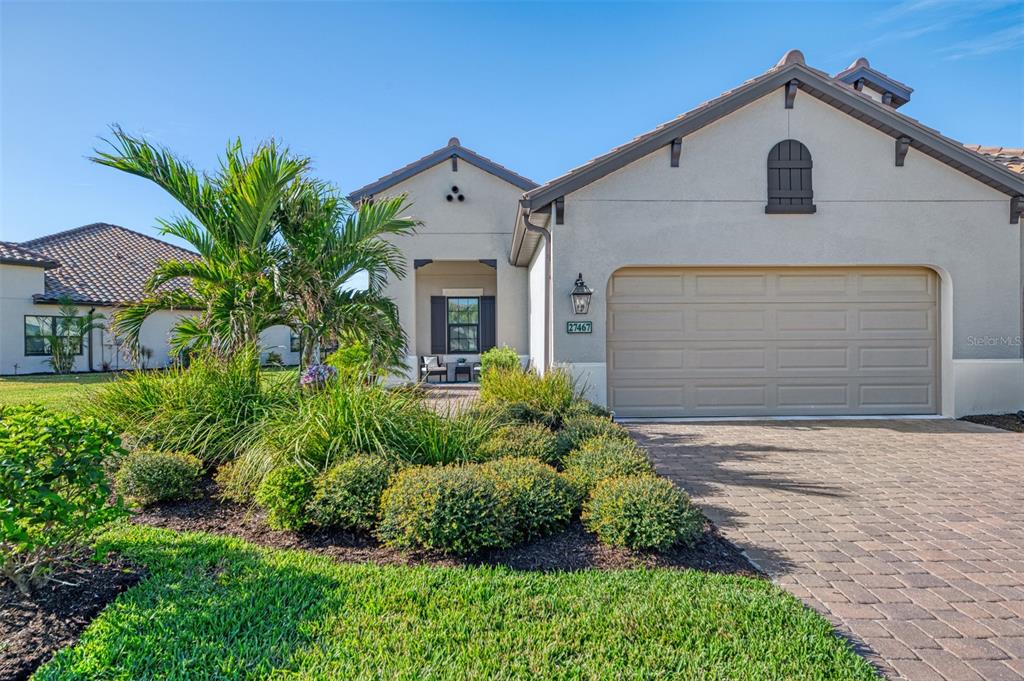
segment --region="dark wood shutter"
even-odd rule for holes
[[[767,187],[768,201],[765,209],[765,213],[813,213],[817,210],[813,203],[812,176],[812,161],[810,153],[805,145],[795,140],[784,140],[773,147],[768,156],[767,169]]]
[[[496,343],[496,300],[494,296],[483,296],[480,300],[480,353],[495,347]]]
[[[447,299],[443,296],[431,296],[431,338],[430,345],[432,354],[443,354],[446,352],[447,316]]]

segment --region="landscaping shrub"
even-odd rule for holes
[[[478,450],[478,458],[485,461],[505,457],[529,457],[553,465],[558,459],[558,437],[542,424],[529,423],[502,426],[483,442]]]
[[[478,465],[424,466],[408,468],[398,473],[382,496],[378,534],[385,543],[400,548],[421,548],[462,555],[474,554],[483,549],[507,546],[514,534],[514,515],[509,492]]]
[[[271,528],[282,530],[299,530],[308,522],[306,507],[313,493],[313,485],[309,475],[301,467],[292,465],[280,467],[268,474],[256,491],[256,502],[267,511],[267,521]]]
[[[508,371],[517,370],[521,370],[521,363],[518,354],[514,349],[507,346],[503,346],[499,348],[495,347],[490,349],[481,354],[480,360],[481,368],[481,381],[487,380],[483,378],[489,370],[494,369]]]
[[[587,529],[595,533],[602,543],[640,550],[665,550],[678,543],[691,543],[703,529],[703,518],[700,512],[692,506],[686,494],[667,479],[651,476],[625,476],[608,478],[597,484],[584,507],[582,518]]]
[[[114,426],[118,432],[129,434],[143,447],[168,451],[188,451],[207,463],[222,462],[233,457],[239,436],[249,431],[257,420],[271,409],[293,403],[295,395],[294,379],[286,372],[261,372],[258,351],[250,349],[224,360],[201,354],[193,359],[188,368],[178,366],[161,371],[139,371],[127,372],[98,389],[86,412]]]
[[[598,416],[611,419],[612,413],[606,408],[581,397],[577,397],[570,406],[564,415],[566,419],[581,415]]]
[[[589,439],[578,448],[567,454],[563,461],[565,476],[576,488],[582,496],[586,497],[599,482],[609,477],[640,475],[653,475],[653,468],[642,450],[631,440],[606,435]]]
[[[233,487],[242,494],[251,494],[269,472],[283,465],[298,464],[310,470],[324,470],[357,452],[363,452],[414,465],[473,461],[480,444],[495,430],[495,420],[481,416],[462,414],[445,417],[423,406],[419,394],[406,390],[392,390],[380,386],[336,382],[317,392],[304,395],[293,409],[272,411],[240,442]]]
[[[577,493],[570,483],[553,468],[533,458],[509,457],[482,464],[483,471],[508,490],[515,518],[516,539],[529,539],[545,535],[567,523],[571,519],[577,504]]]
[[[361,341],[356,340],[341,346],[326,357],[326,364],[332,366],[337,372],[339,380],[365,382],[372,373],[372,359],[368,348]]]
[[[607,437],[618,439],[628,440],[629,436],[626,430],[606,417],[584,413],[568,416],[563,420],[561,428],[558,433],[557,451],[556,455],[559,459],[563,457],[570,451],[577,448],[585,441],[595,437]]]
[[[203,470],[202,462],[196,457],[186,453],[148,450],[136,450],[125,458],[115,476],[116,491],[132,501],[144,505],[167,500],[185,499],[193,495]]]
[[[494,368],[481,378],[480,398],[485,403],[517,404],[526,419],[557,427],[575,399],[575,390],[571,379],[565,371],[559,370],[550,371],[541,376],[533,372],[525,372],[518,369],[512,370]]]
[[[375,525],[379,510],[381,497],[395,468],[390,462],[378,456],[356,455],[349,459],[336,464],[320,476],[316,482],[314,493],[307,509],[310,521],[322,526],[333,526],[348,529],[371,530]]]
[[[0,574],[10,579],[23,594],[44,582],[54,564],[63,558],[94,529],[125,512],[120,504],[107,505],[111,491],[104,468],[104,460],[123,454],[118,437],[110,427],[92,418],[49,412],[38,406],[0,406]]]

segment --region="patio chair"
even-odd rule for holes
[[[447,365],[442,363],[439,356],[421,356],[420,371],[420,379],[424,382],[429,382],[430,376],[437,376],[440,382],[447,382],[448,370]]]

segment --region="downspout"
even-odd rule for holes
[[[552,363],[553,345],[552,323],[551,319],[552,309],[552,261],[551,234],[549,230],[542,226],[532,224],[529,219],[531,209],[523,206],[523,223],[526,230],[540,235],[544,239],[545,255],[545,288],[544,319],[544,364],[543,369],[545,374],[550,368]]]
[[[93,325],[90,323],[88,334],[88,355],[87,359],[89,372],[94,372],[93,349],[93,336],[94,332]],[[96,307],[92,307],[89,312],[90,321],[95,313]]]

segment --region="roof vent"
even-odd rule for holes
[[[835,80],[847,84],[878,102],[894,108],[898,108],[907,103],[914,89],[872,68],[866,57],[859,57],[847,68],[834,76]]]

